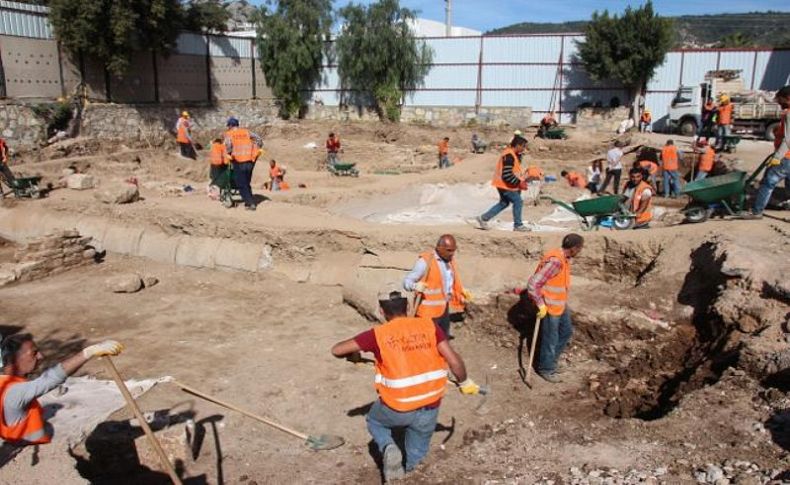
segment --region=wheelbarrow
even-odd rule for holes
[[[732,153],[736,152],[738,143],[739,144],[741,140],[740,136],[735,136],[730,135],[730,136],[723,136],[722,150],[728,153]]]
[[[568,138],[564,128],[551,128],[544,131],[542,138],[547,139],[557,140],[562,139],[566,139]]]
[[[745,208],[745,201],[746,189],[764,168],[772,157],[772,155],[765,159],[761,165],[750,175],[743,171],[735,171],[722,175],[709,177],[686,184],[681,192],[689,197],[691,201],[680,211],[684,214],[686,222],[695,223],[703,222],[715,214],[739,217]]]
[[[43,177],[39,176],[33,176],[31,177],[17,177],[9,184],[7,180],[3,179],[3,182],[7,184],[11,188],[13,193],[16,198],[20,198],[27,197],[35,199],[42,198],[44,195],[39,187],[39,183]],[[2,189],[0,189],[0,193],[2,193]]]
[[[569,204],[551,197],[543,196],[541,198],[549,200],[553,203],[562,207],[578,216],[580,219],[581,228],[586,231],[596,229],[610,220],[613,227],[618,230],[626,230],[631,228],[634,223],[634,216],[626,207],[624,203],[628,198],[624,195],[611,195],[573,202]]]
[[[327,167],[330,173],[337,176],[346,176],[359,177],[359,171],[355,167],[356,163],[338,163],[333,165],[328,165]]]

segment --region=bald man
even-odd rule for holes
[[[457,247],[455,238],[449,234],[444,234],[439,239],[434,250],[425,252],[420,255],[412,270],[407,274],[403,282],[403,289],[415,292],[416,316],[430,318],[450,337],[450,310],[457,312],[463,311],[465,303],[471,299],[471,293],[463,287],[454,258]]]

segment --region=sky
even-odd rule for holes
[[[611,12],[621,12],[629,4],[636,6],[644,3],[637,0],[632,2],[612,0],[493,0],[453,0],[453,25],[486,31],[520,22],[558,22],[589,19],[593,11],[607,9]],[[781,0],[654,0],[654,8],[662,15],[673,16],[690,14],[694,15],[718,13],[738,13],[754,11],[790,11],[790,1]],[[419,17],[444,22],[445,17],[445,0],[401,0],[401,5],[419,11]],[[341,7],[351,2],[346,0],[334,0],[335,7]],[[370,4],[373,0],[354,0],[354,3]],[[263,0],[254,0],[250,3],[260,4]]]

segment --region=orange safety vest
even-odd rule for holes
[[[675,171],[673,170],[678,170],[679,166],[678,154],[677,149],[674,145],[667,145],[662,148],[661,155],[662,166],[664,170]]]
[[[528,179],[532,179],[543,180],[544,174],[544,172],[538,167],[535,166],[531,166],[527,168],[526,177]]]
[[[644,112],[641,116],[641,121],[646,123],[650,123],[652,120],[652,115],[645,113]]]
[[[521,173],[520,159],[514,148],[509,146],[503,151],[498,160],[492,181],[493,186],[499,189],[510,191],[519,191],[521,186],[509,186],[502,178],[504,159],[506,155],[511,155],[514,159],[513,173],[518,177]]]
[[[569,184],[573,187],[577,187],[582,188],[586,187],[585,179],[581,175],[576,172],[569,172],[565,177]]]
[[[651,186],[643,180],[635,189],[632,200],[631,211],[635,214],[640,205],[642,196],[645,189],[652,190]],[[636,220],[637,225],[649,222],[652,220],[652,196],[648,202],[647,210],[641,214],[637,215]]]
[[[25,378],[16,376],[6,375],[0,375],[0,438],[11,443],[30,444],[43,444],[51,442],[51,438],[46,431],[42,408],[38,401],[34,399],[29,405],[27,414],[24,419],[13,425],[7,425],[4,420],[4,414],[3,405],[6,392],[15,384],[28,381]]]
[[[546,304],[549,315],[558,316],[562,315],[566,307],[571,279],[571,265],[564,253],[563,249],[559,248],[546,252],[540,262],[536,269],[536,273],[543,267],[550,258],[558,258],[561,262],[561,270],[555,276],[548,280],[542,288],[542,295]]]
[[[227,164],[227,155],[225,147],[223,143],[212,143],[211,147],[210,156],[210,164],[213,166],[221,166]]]
[[[275,167],[270,167],[269,174],[270,174],[270,178],[274,179],[282,177],[282,172],[278,165],[273,166]]]
[[[701,172],[709,172],[713,169],[715,156],[715,152],[713,148],[707,145],[704,152],[700,156],[699,160],[698,169]]]
[[[438,144],[438,151],[440,156],[443,155],[447,155],[449,152],[449,142],[445,141],[446,140],[441,140]]]
[[[241,128],[230,129],[225,136],[230,138],[232,146],[231,159],[238,163],[242,163],[253,162],[256,157],[256,148],[248,130]]]
[[[730,103],[719,106],[718,111],[718,125],[727,125],[732,124],[732,120],[733,104]]]
[[[417,309],[416,315],[420,317],[435,318],[441,317],[449,304],[453,311],[463,311],[464,307],[461,300],[462,296],[463,288],[455,263],[454,259],[449,263],[453,276],[452,298],[448,302],[448,298],[445,293],[441,270],[434,251],[429,251],[422,253],[419,257],[426,263],[427,267],[426,271],[420,281],[426,284],[427,288],[421,295],[421,302]]]
[[[775,136],[774,143],[775,150],[780,147],[784,140],[784,135],[786,128],[787,117],[790,117],[790,109],[783,110],[783,112],[778,126],[774,133]],[[784,155],[785,158],[790,158],[790,149]]]
[[[655,163],[651,161],[647,160],[643,160],[639,162],[639,164],[642,168],[646,168],[648,171],[649,175],[654,175],[657,173],[658,169],[658,165]]]
[[[6,143],[4,139],[0,138],[0,164],[5,163],[6,163],[6,160],[8,148]]]
[[[400,317],[374,328],[373,332],[380,351],[380,359],[376,363],[375,387],[383,403],[390,408],[400,412],[409,412],[430,405],[441,399],[446,391],[447,375],[447,363],[438,350],[436,336],[436,324],[428,318],[420,317],[414,318]]]
[[[188,119],[181,117],[177,123],[177,143],[190,143],[190,140],[188,134],[189,127],[189,123]]]
[[[330,138],[328,138],[325,145],[328,152],[333,153],[337,153],[341,147],[341,143],[339,137],[335,137],[334,139]]]

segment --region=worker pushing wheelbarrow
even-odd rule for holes
[[[219,188],[219,199],[225,208],[232,208],[236,205],[237,201],[241,201],[241,195],[234,181],[233,164],[228,163],[226,169],[219,174],[216,179],[212,180],[211,184]]]
[[[686,184],[681,192],[689,197],[691,201],[680,211],[684,214],[686,222],[695,223],[703,222],[712,216],[716,215],[736,217],[742,217],[745,209],[746,190],[767,164],[771,158],[770,156],[750,175],[743,171],[735,171],[722,175],[709,177]]]
[[[547,196],[542,197],[578,216],[580,220],[581,228],[586,231],[596,229],[601,226],[607,227],[611,226],[618,230],[627,230],[633,226],[635,217],[627,207],[626,202],[628,198],[624,194],[603,196],[585,200],[575,201],[570,204]]]

